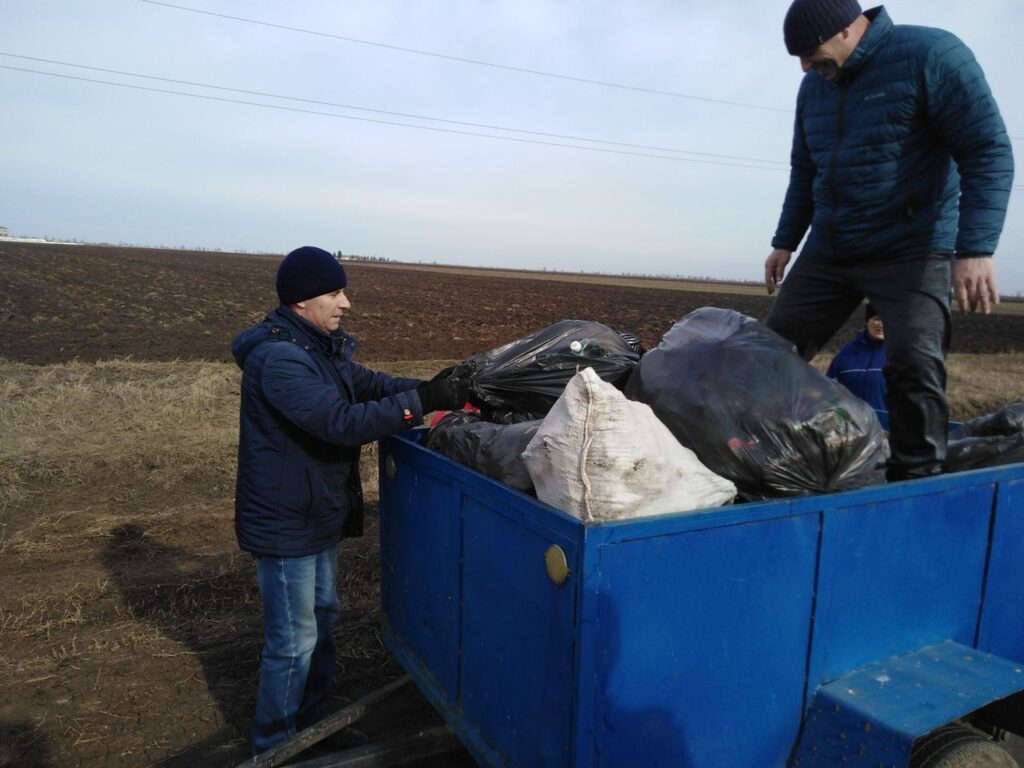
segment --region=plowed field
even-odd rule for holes
[[[0,243],[0,315],[5,333],[0,355],[12,360],[41,364],[77,359],[86,362],[128,356],[138,360],[230,360],[229,346],[232,336],[276,304],[273,286],[278,257],[166,250]],[[344,328],[360,341],[358,358],[369,361],[456,359],[503,344],[530,331],[567,318],[595,320],[621,330],[633,330],[649,348],[678,319],[699,306],[724,306],[764,320],[772,299],[744,287],[737,293],[722,293],[720,285],[709,291],[653,289],[638,279],[633,286],[518,278],[461,273],[452,269],[434,271],[348,263],[352,308]],[[983,353],[1024,350],[1024,314],[954,317],[953,351]],[[836,337],[836,344],[849,338],[862,320],[856,315]],[[752,277],[758,274],[759,264],[751,263]]]

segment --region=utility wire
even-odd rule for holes
[[[557,142],[481,133],[439,127],[418,125],[380,119],[339,114],[314,110],[199,94],[62,74],[0,64],[0,69],[29,73],[83,82],[108,85],[135,90],[182,96],[210,101],[239,104],[283,111],[287,111],[385,125],[389,125],[450,134],[588,151],[702,164],[776,171],[789,169],[779,167],[723,162],[716,160],[682,157],[578,145]]]
[[[649,88],[555,73],[523,67],[508,65],[366,40],[330,33],[262,21],[249,18],[218,13],[156,0],[140,0],[143,2],[189,12],[278,29],[419,55],[522,73],[644,93],[744,108],[792,114],[792,110],[775,107],[718,99]]]
[[[222,86],[199,82],[174,79],[49,59],[21,55],[0,51],[0,56],[138,78],[174,84],[206,88],[229,92],[339,108],[443,123],[468,127],[503,131],[573,141],[582,141],[626,148],[678,153],[713,158],[788,166],[788,162],[705,152],[592,138],[470,122],[356,106],[346,104]]]
[[[717,99],[675,92],[566,75],[510,65],[501,64],[355,38],[329,33],[267,22],[169,3],[162,0],[140,0],[146,3],[184,11],[262,26],[349,42],[369,46],[483,66],[619,89],[745,108],[783,113],[791,115],[793,110],[735,101]],[[1009,138],[1016,141],[1024,141],[1024,137],[1010,136]]]

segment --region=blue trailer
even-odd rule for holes
[[[674,766],[680,768],[772,768],[776,766],[907,766],[915,742],[945,725],[979,713],[991,726],[1024,733],[1024,463],[831,494],[753,503],[607,524],[587,524],[423,447],[424,431],[412,431],[380,442],[380,514],[382,601],[386,644],[480,765],[522,767]]]

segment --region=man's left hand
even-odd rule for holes
[[[992,257],[985,256],[956,259],[953,264],[952,277],[955,298],[961,311],[965,313],[969,310],[974,314],[980,307],[983,314],[990,314],[992,304],[999,304],[999,296],[996,286]]]

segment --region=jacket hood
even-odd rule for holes
[[[292,311],[282,306],[280,306],[268,312],[263,321],[241,332],[234,338],[231,346],[232,354],[239,368],[243,368],[248,357],[260,344],[271,339],[274,335],[273,328],[285,328],[290,331],[294,339],[296,330],[301,330],[295,321],[300,319]]]
[[[290,335],[291,340],[304,345],[311,343],[322,345],[329,356],[341,352],[350,357],[356,346],[356,340],[339,330],[329,335],[311,325],[285,306],[279,306],[267,314],[263,321],[241,332],[233,339],[231,347],[232,354],[239,368],[243,368],[248,357],[260,344],[278,337],[280,332],[273,329],[282,329]]]
[[[264,322],[253,326],[239,333],[233,340],[231,346],[231,352],[239,368],[243,368],[248,357],[255,348],[271,337],[271,324]]]

